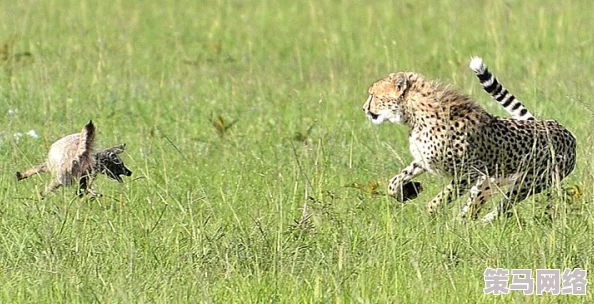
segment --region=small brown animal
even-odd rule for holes
[[[50,171],[54,177],[53,181],[48,185],[46,190],[40,194],[43,197],[62,186],[73,186],[76,180],[79,184],[78,197],[88,193],[94,195],[90,187],[91,182],[95,179],[98,173],[104,174],[108,177],[116,180],[121,183],[123,181],[120,175],[131,176],[132,172],[126,167],[118,155],[124,151],[125,144],[118,145],[110,148],[95,152],[93,148],[95,137],[95,126],[91,120],[84,127],[80,133],[72,134],[64,137],[52,144],[46,160],[40,164],[22,173],[17,171],[16,175],[18,180],[22,180],[36,174]]]

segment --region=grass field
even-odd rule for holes
[[[0,64],[0,153],[2,157],[0,183],[0,303],[36,302],[169,303],[397,303],[594,302],[593,287],[586,296],[524,296],[518,290],[501,297],[483,294],[485,268],[593,268],[594,241],[593,190],[594,47],[592,1],[451,1],[198,1],[23,1],[3,1],[0,7]],[[533,196],[517,207],[513,218],[485,227],[455,221],[461,200],[431,220],[424,206],[448,181],[433,175],[421,176],[425,191],[415,200],[403,204],[383,195],[386,182],[410,161],[406,126],[371,124],[360,109],[366,98],[368,85],[392,71],[412,70],[442,81],[472,96],[493,114],[507,114],[483,92],[467,64],[471,55],[481,55],[499,78],[540,119],[555,119],[574,132],[578,141],[578,166],[562,187],[580,188],[575,198],[558,194]],[[53,140],[79,131],[90,118],[96,123],[100,148],[127,142],[124,161],[135,174],[121,185],[100,176],[94,187],[105,196],[93,201],[75,198],[74,189],[63,189],[42,201],[36,195],[51,178],[47,174],[17,183],[13,173],[41,162]],[[378,194],[365,192],[379,181]],[[25,134],[34,129],[39,139]],[[345,186],[360,183],[362,189]]]

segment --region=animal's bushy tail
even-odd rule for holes
[[[90,170],[92,165],[92,158],[91,160],[94,145],[96,130],[92,120],[87,124],[81,130],[79,142],[76,154],[73,160],[80,165],[80,170],[83,172]]]
[[[513,119],[520,120],[535,120],[535,118],[522,104],[514,95],[502,86],[494,75],[490,73],[482,58],[478,57],[472,57],[469,65],[479,79],[484,90],[494,99],[511,115]]]

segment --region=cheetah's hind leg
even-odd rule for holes
[[[481,175],[474,184],[471,188],[469,192],[469,196],[466,204],[462,208],[459,216],[462,221],[466,221],[468,212],[470,212],[470,217],[473,221],[477,219],[478,213],[481,208],[484,204],[493,194],[495,189],[493,187],[495,186],[496,180],[488,177],[487,175]]]
[[[511,216],[511,209],[515,203],[516,204],[522,201],[531,195],[537,194],[548,188],[551,182],[545,175],[537,175],[527,174],[523,179],[519,179],[512,183],[504,196],[494,210],[484,216],[481,221],[486,224],[494,222],[498,217],[504,216],[509,217]]]
[[[465,194],[469,190],[470,186],[476,178],[475,176],[469,176],[468,178],[457,181],[454,178],[437,196],[427,203],[427,210],[430,215],[434,215],[443,202],[450,204],[455,198]]]

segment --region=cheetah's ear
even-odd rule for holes
[[[408,80],[405,74],[401,73],[398,73],[395,81],[396,87],[400,93],[400,94],[404,94],[404,93],[408,88],[409,85]]]

